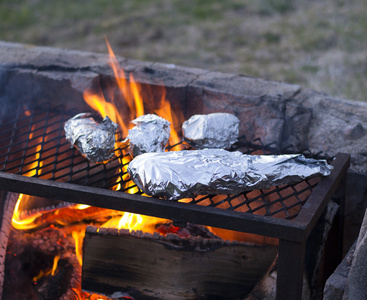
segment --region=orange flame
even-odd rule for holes
[[[171,122],[171,129],[170,144],[174,145],[180,142],[180,138],[177,132],[174,128],[178,126],[183,120],[183,113],[179,112],[173,113],[170,102],[166,98],[166,93],[164,87],[161,91],[162,95],[157,107],[154,103],[153,97],[147,93],[148,87],[143,95],[141,84],[137,83],[131,72],[128,77],[120,66],[116,57],[107,39],[106,40],[110,59],[109,63],[113,71],[119,92],[123,97],[124,104],[128,107],[129,111],[127,114],[125,111],[123,117],[117,108],[116,99],[112,98],[110,102],[107,102],[102,92],[95,93],[90,90],[84,91],[84,99],[90,107],[100,113],[101,117],[109,116],[111,120],[119,124],[124,137],[128,135],[127,129],[130,121],[144,114],[144,103],[153,108],[153,112]],[[101,227],[112,227],[120,229],[122,228],[132,230],[144,229],[150,231],[155,231],[148,228],[153,224],[163,220],[156,218],[129,213],[125,213],[120,217],[114,217],[107,222]],[[126,171],[127,165],[132,158],[126,156],[121,159],[122,171],[124,177],[122,178],[123,182],[127,182],[127,185],[122,187],[119,183],[114,190],[126,189],[128,193],[137,193],[138,187],[131,187],[135,184],[128,180],[129,176]],[[112,91],[110,94],[114,94]]]
[[[81,267],[82,265],[83,259],[82,254],[82,250],[83,240],[85,235],[85,231],[83,230],[81,231],[74,231],[72,232],[72,236],[75,242],[75,250],[78,261],[80,265]]]
[[[141,215],[132,213],[124,212],[122,216],[117,216],[112,218],[100,226],[103,227],[108,228],[127,229],[131,231],[134,230],[142,230],[146,232],[153,233],[155,232],[154,225],[165,220],[163,219]],[[127,193],[133,194],[139,191],[136,185],[130,180],[128,180],[129,175],[126,170],[129,162],[131,161],[131,156],[124,156],[122,159],[122,163],[121,165],[123,177],[122,180],[126,183],[124,187]],[[121,184],[118,184],[114,190],[121,190]]]
[[[33,277],[33,281],[36,282],[43,277],[49,275],[54,276],[57,268],[59,259],[60,259],[60,255],[56,255],[54,258],[53,265],[51,269],[47,271],[45,271],[41,270],[38,275],[37,275]]]
[[[181,111],[176,111],[176,113],[173,113],[172,111],[170,102],[165,98],[165,91],[162,97],[161,102],[159,107],[153,111],[156,113],[156,114],[164,118],[171,123],[171,128],[170,137],[169,141],[171,146],[178,144],[181,140],[177,132],[174,128],[176,124],[180,124],[180,121],[184,119],[183,114]],[[180,150],[182,149],[178,149],[176,150]]]
[[[123,136],[128,136],[128,128],[132,126],[130,121],[148,112],[155,113],[169,121],[171,124],[171,135],[169,143],[173,145],[179,142],[180,138],[175,128],[179,128],[183,120],[183,115],[181,111],[172,111],[171,105],[170,101],[166,98],[166,92],[163,87],[160,91],[155,90],[155,98],[153,97],[149,86],[143,88],[141,84],[135,80],[133,74],[127,74],[120,66],[107,40],[106,39],[110,60],[110,65],[113,71],[118,91],[107,91],[86,89],[83,95],[84,99],[89,106],[100,114],[103,118],[107,116],[114,122],[118,124]],[[140,230],[151,233],[155,233],[155,224],[165,222],[163,219],[139,215],[131,213],[123,213],[123,216],[114,217],[104,224],[103,227],[114,227],[119,229]],[[34,176],[38,174],[43,164],[41,155],[42,149],[42,140],[36,132],[39,128],[33,127],[39,125],[33,125],[29,138],[31,150],[29,161],[36,161],[27,167],[28,173],[24,174],[27,176]],[[35,221],[43,216],[44,212],[40,211],[24,217],[20,209],[22,201],[26,201],[30,198],[21,194],[16,205],[13,216],[12,223],[13,227],[17,229],[27,230],[36,228],[40,224]],[[131,157],[121,155],[121,170],[123,175],[122,182],[124,182],[124,186],[120,183],[116,185],[115,190],[123,189],[130,193],[136,193],[138,189],[133,182],[129,180],[126,169]],[[75,242],[75,250],[79,264],[82,265],[82,243],[86,232],[73,231],[72,236]],[[35,281],[39,280],[43,276],[55,274],[60,257],[56,256],[51,270],[41,272],[32,279]],[[90,206],[81,204],[73,207],[74,211],[87,209]],[[28,117],[31,111],[26,111],[25,113]],[[61,219],[57,224],[64,225]],[[55,210],[54,214],[58,214],[60,210]],[[120,144],[116,143],[116,150]],[[162,93],[158,99],[156,96]],[[146,105],[147,109],[143,106]]]
[[[20,194],[16,203],[12,219],[12,225],[15,229],[22,230],[28,230],[37,227],[37,225],[33,223],[36,219],[42,215],[42,212],[38,212],[27,218],[21,218],[21,215],[20,204],[27,199],[29,199],[29,196],[21,194]]]
[[[171,123],[171,130],[170,145],[177,144],[180,140],[179,136],[175,128],[179,128],[181,123],[184,119],[182,111],[172,111],[170,102],[166,98],[166,93],[164,87],[160,91],[162,95],[160,103],[154,103],[154,98],[148,85],[144,93],[141,85],[135,79],[131,72],[128,76],[120,66],[116,57],[110,45],[106,39],[110,60],[109,64],[113,71],[119,92],[123,97],[123,99],[111,97],[110,101],[106,100],[102,91],[94,92],[90,89],[84,90],[84,99],[89,106],[96,111],[103,117],[107,116],[113,121],[119,125],[124,137],[128,135],[128,128],[131,127],[130,121],[144,114],[145,112],[144,104],[148,104],[149,107],[153,107],[151,111],[164,118]],[[123,110],[122,107],[127,107],[128,111]],[[113,90],[109,93],[114,95]],[[121,103],[116,102],[121,100]]]
[[[36,175],[40,175],[38,173],[40,168],[42,167],[42,161],[39,161],[40,159],[42,147],[41,144],[43,139],[35,137],[34,136],[38,129],[36,128],[36,124],[33,124],[31,128],[31,132],[29,136],[29,144],[28,144],[30,155],[28,159],[32,159],[33,163],[29,165],[28,166],[26,161],[25,160],[25,164],[29,172],[28,172],[23,175],[31,177]]]
[[[51,275],[52,277],[55,273],[58,265],[59,258],[60,260],[60,255],[56,255],[58,256],[55,256],[53,264],[51,271]]]

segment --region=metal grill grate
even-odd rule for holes
[[[40,108],[36,108],[30,111],[20,107],[0,120],[1,131],[0,136],[0,171],[45,179],[101,188],[116,190],[120,192],[142,194],[130,179],[126,171],[130,158],[126,146],[116,149],[114,159],[106,165],[89,163],[75,148],[71,148],[64,135],[63,127],[66,120],[75,115],[77,111],[65,110],[61,107],[51,107],[45,105]],[[215,207],[230,210],[287,219],[294,219],[321,178],[313,178],[294,185],[273,187],[267,190],[257,190],[234,195],[199,196],[195,198],[181,200],[184,202],[197,205]],[[231,150],[237,150],[247,154],[277,154],[281,152],[275,143],[264,145],[259,138],[251,142],[246,141],[245,137],[241,137]],[[190,148],[186,143],[181,143],[168,147],[170,151]],[[122,141],[122,135],[118,134],[119,140]],[[291,148],[286,151],[291,153]]]

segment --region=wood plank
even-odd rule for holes
[[[268,270],[276,255],[278,248],[272,245],[260,245],[230,242],[219,239],[210,239],[198,237],[192,237],[183,239],[176,235],[170,234],[165,237],[158,234],[144,234],[140,231],[130,233],[126,230],[116,231],[111,231],[101,228],[97,231],[94,227],[88,227],[84,243],[82,286],[84,290],[110,295],[116,292],[127,293],[136,300],[143,299],[242,299]]]

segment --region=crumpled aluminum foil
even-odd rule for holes
[[[105,163],[113,158],[114,156],[115,133],[117,129],[118,125],[110,120],[109,117],[105,117],[99,125],[92,117],[90,113],[81,113],[66,121],[64,127],[66,139],[70,142],[72,147],[75,145],[82,155],[92,162],[97,163]]]
[[[143,192],[151,196],[160,197],[170,200],[193,197],[197,195],[220,194],[228,194],[233,195],[247,190],[264,189],[277,185],[293,184],[301,181],[306,178],[318,176],[327,176],[333,168],[324,160],[309,159],[300,154],[288,155],[246,155],[239,152],[231,152],[220,149],[189,150],[160,153],[148,153],[141,155],[129,163],[128,171],[132,179]]]
[[[213,148],[226,149],[236,142],[239,135],[239,126],[240,120],[235,115],[228,113],[211,113],[213,114],[201,115],[195,115],[184,122],[182,126],[184,139],[188,143],[196,149]]]
[[[132,121],[131,122],[136,126],[129,130],[128,137],[125,139],[130,141],[130,154],[135,157],[144,153],[153,152],[164,152],[170,135],[170,122],[159,116],[152,114],[147,114],[139,117]]]

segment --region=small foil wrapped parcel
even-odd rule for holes
[[[184,122],[182,126],[184,140],[196,149],[213,148],[224,149],[229,147],[236,142],[239,135],[239,120],[235,115],[228,113],[213,113],[205,115],[194,115]]]
[[[159,153],[148,153],[141,155],[129,163],[128,171],[132,179],[143,192],[151,196],[160,197],[170,200],[193,197],[197,195],[220,194],[227,194],[234,195],[244,191],[258,189],[265,189],[273,186],[297,183],[304,179],[322,175],[327,176],[333,168],[326,161],[307,158],[300,154],[288,155],[246,155],[239,152],[231,152],[220,149],[205,149],[201,150],[188,150]]]
[[[114,157],[115,133],[117,129],[118,125],[110,120],[109,117],[105,117],[99,125],[92,117],[90,113],[81,113],[66,121],[64,127],[66,139],[70,142],[72,147],[75,145],[82,155],[92,162],[97,163],[106,163]]]
[[[128,137],[125,139],[130,141],[130,154],[134,157],[144,153],[153,152],[164,152],[170,135],[170,122],[159,116],[152,114],[147,114],[139,117],[132,121],[131,122],[136,126],[129,130]]]

